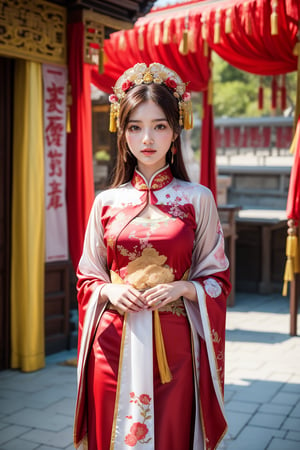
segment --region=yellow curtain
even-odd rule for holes
[[[11,276],[11,362],[12,368],[19,368],[26,372],[33,371],[41,368],[45,365],[44,334],[44,258],[45,236],[44,201],[44,178],[42,86],[42,73],[40,64],[21,60],[17,60],[15,67],[14,118],[13,143],[13,183],[12,206],[12,253]]]

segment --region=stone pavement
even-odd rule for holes
[[[300,337],[289,337],[289,309],[288,298],[284,298],[277,294],[267,296],[237,293],[236,298],[236,305],[228,310],[227,322],[226,373],[225,400],[229,431],[220,448],[224,450],[300,450]],[[46,368],[36,372],[27,374],[12,370],[0,372],[0,450],[33,450],[73,449],[72,440],[72,430],[76,383],[76,368],[61,365],[62,362],[75,356],[75,350],[47,357]]]

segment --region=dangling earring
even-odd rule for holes
[[[174,144],[174,141],[171,148],[171,156],[172,154],[171,159],[171,164],[174,164],[174,156],[177,152],[177,150]]]

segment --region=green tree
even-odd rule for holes
[[[266,76],[262,77],[237,69],[222,59],[215,53],[213,53],[213,87],[214,91],[213,100],[215,117],[254,117],[274,115],[282,115],[283,113],[280,108],[280,101],[278,101],[278,107],[276,111],[271,111],[271,90],[272,76]],[[296,71],[286,75],[287,106],[293,110],[295,102],[296,84]],[[195,112],[196,116],[201,117],[201,96],[199,95],[193,98]],[[258,93],[260,82],[263,87],[263,109],[258,109]],[[279,75],[278,83],[280,86],[281,80]],[[280,92],[278,92],[278,97],[280,96]]]

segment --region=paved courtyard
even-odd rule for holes
[[[236,298],[236,305],[228,310],[227,322],[226,373],[225,400],[229,431],[220,448],[224,450],[300,450],[300,338],[289,336],[289,309],[288,298],[284,298],[277,294],[267,296],[237,293]],[[27,374],[12,370],[0,372],[0,450],[34,450],[73,449],[72,440],[72,430],[76,384],[76,369],[61,363],[76,356],[76,352],[72,350],[47,357],[46,368],[36,372]],[[300,333],[300,317],[298,329]]]

